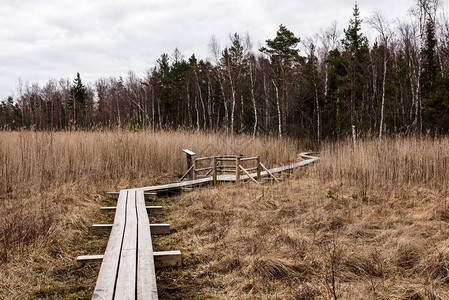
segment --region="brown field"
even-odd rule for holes
[[[99,215],[98,207],[110,203],[101,196],[106,191],[164,183],[174,180],[186,169],[182,149],[189,148],[200,155],[241,153],[246,156],[260,154],[264,163],[269,166],[280,165],[295,160],[297,151],[320,150],[322,160],[315,165],[284,176],[286,180],[280,184],[259,186],[248,182],[239,186],[225,184],[167,198],[158,199],[155,203],[164,205],[164,214],[157,217],[158,221],[172,224],[172,234],[152,238],[155,250],[182,250],[183,267],[157,270],[160,299],[449,299],[449,209],[448,205],[449,139],[411,138],[388,139],[381,142],[371,140],[359,141],[355,150],[347,140],[340,143],[323,143],[320,149],[312,149],[309,144],[293,140],[266,137],[253,139],[249,136],[226,136],[202,133],[141,131],[137,132],[0,132],[0,299],[90,299],[100,266],[96,263],[77,270],[74,261],[77,255],[103,253],[108,238],[89,235],[88,228],[92,223],[112,222],[112,216]]]

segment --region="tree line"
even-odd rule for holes
[[[230,36],[229,44],[222,49],[213,36],[209,44],[211,59],[201,61],[193,54],[187,60],[176,48],[171,55],[162,54],[154,67],[141,79],[131,72],[124,78],[101,78],[86,86],[78,73],[73,81],[66,79],[48,81],[45,85],[19,83],[17,99],[10,97],[0,103],[0,128],[8,129],[31,128],[38,130],[63,130],[75,128],[126,128],[133,129],[190,128],[198,130],[219,130],[229,133],[240,133],[289,135],[319,139],[346,136],[354,127],[359,134],[374,135],[429,132],[444,133],[449,132],[449,20],[439,15],[439,0],[417,0],[412,10],[413,17],[409,23],[391,22],[380,12],[375,12],[364,22],[360,17],[359,8],[355,4],[349,26],[340,33],[335,24],[311,38],[301,39],[281,24],[275,37],[267,40],[264,47],[255,50],[249,36],[236,34]],[[375,29],[378,35],[372,46],[362,31],[362,22]]]

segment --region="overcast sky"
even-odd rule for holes
[[[222,46],[229,43],[229,34],[236,32],[242,35],[248,32],[252,39],[255,49],[267,39],[274,38],[278,28],[281,23],[302,39],[312,35],[329,26],[335,20],[339,29],[347,28],[348,23],[352,16],[353,0],[204,0],[76,0],[39,0],[0,0],[0,101],[6,99],[8,95],[17,95],[18,78],[31,83],[38,82],[42,85],[50,79],[74,78],[79,71],[84,83],[92,82],[101,77],[125,77],[128,71],[133,71],[139,76],[143,76],[148,69],[154,67],[157,58],[163,53],[171,54],[176,46],[187,59],[193,52],[203,60],[209,57],[208,46],[211,36],[215,35]],[[415,1],[411,0],[357,0],[362,17],[366,19],[375,9],[381,10],[391,19],[408,18],[408,11]],[[369,31],[369,25],[363,23],[362,30],[367,33],[371,42],[374,37]]]

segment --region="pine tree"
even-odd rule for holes
[[[298,61],[302,59],[296,46],[300,42],[300,38],[296,37],[293,32],[289,30],[281,24],[275,38],[271,40],[270,39],[266,40],[267,47],[263,47],[258,50],[262,52],[268,54],[273,62],[277,62],[281,68],[282,82],[282,126],[284,133],[286,130],[286,125],[287,121],[286,112],[286,70],[290,65],[292,61]]]

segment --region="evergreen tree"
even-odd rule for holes
[[[71,109],[73,113],[73,120],[78,124],[83,126],[83,123],[85,123],[85,119],[87,94],[86,88],[83,84],[78,71],[76,78],[74,80],[73,85],[70,90],[70,94],[69,101],[67,104],[68,109]]]
[[[172,103],[173,103],[171,86],[172,84],[172,80],[170,70],[169,57],[167,53],[163,53],[157,61],[158,67],[158,71],[160,78],[160,101],[162,108],[161,115],[161,119],[162,123],[169,123],[169,113],[171,110]]]
[[[345,37],[342,41],[344,48],[344,55],[348,62],[348,72],[346,80],[349,94],[345,98],[349,98],[350,118],[351,127],[361,122],[363,111],[362,112],[363,106],[362,99],[368,98],[364,94],[364,85],[366,81],[367,70],[369,63],[369,54],[368,41],[361,31],[361,26],[362,22],[357,4],[353,8],[353,19],[351,19],[348,29],[344,30]]]
[[[244,78],[247,73],[247,59],[244,53],[244,48],[241,42],[241,38],[237,32],[231,38],[231,46],[224,49],[222,53],[222,57],[220,61],[222,69],[226,72],[225,76],[230,90],[230,100],[231,133],[236,129],[234,125],[236,117],[235,116],[236,109],[240,108],[239,111],[240,131],[244,126],[243,115],[244,103],[243,88],[244,90],[243,84]],[[241,100],[239,104],[239,99]]]
[[[320,140],[321,128],[321,101],[322,103],[320,85],[321,85],[318,72],[318,59],[315,54],[316,48],[314,44],[310,43],[307,47],[308,53],[305,63],[302,68],[299,84],[299,89],[301,93],[298,98],[303,99],[302,115],[307,117],[307,122],[312,125],[308,131],[308,134],[312,136],[315,130],[317,140]]]
[[[438,74],[437,77],[435,86],[436,86],[435,90],[431,92],[430,96],[425,102],[425,108],[423,112],[424,121],[424,125],[429,129],[435,129],[443,133],[449,133],[449,70],[447,70],[442,74]]]
[[[326,61],[329,65],[328,84],[328,91],[324,101],[323,118],[327,122],[323,122],[323,132],[328,136],[339,136],[344,128],[348,128],[350,126],[349,119],[345,114],[349,109],[342,100],[350,93],[349,87],[346,83],[346,79],[348,76],[348,61],[338,49],[334,49],[329,52],[328,60]]]
[[[293,32],[289,30],[281,24],[275,38],[271,40],[269,39],[266,40],[267,47],[263,47],[258,50],[262,52],[268,54],[273,62],[277,62],[281,68],[282,84],[282,128],[285,133],[287,120],[286,113],[286,71],[292,61],[298,61],[302,59],[296,46],[300,42],[300,38],[296,37]]]
[[[445,94],[437,85],[438,67],[436,60],[436,46],[437,42],[435,36],[435,30],[434,23],[430,20],[428,20],[426,26],[426,40],[423,48],[421,51],[422,61],[423,61],[420,79],[420,91],[423,104],[423,122],[426,128],[433,128],[438,126],[439,120],[445,112],[440,110],[442,102],[445,99],[441,97]],[[444,75],[439,76],[438,82],[443,88],[446,84],[446,79]]]

